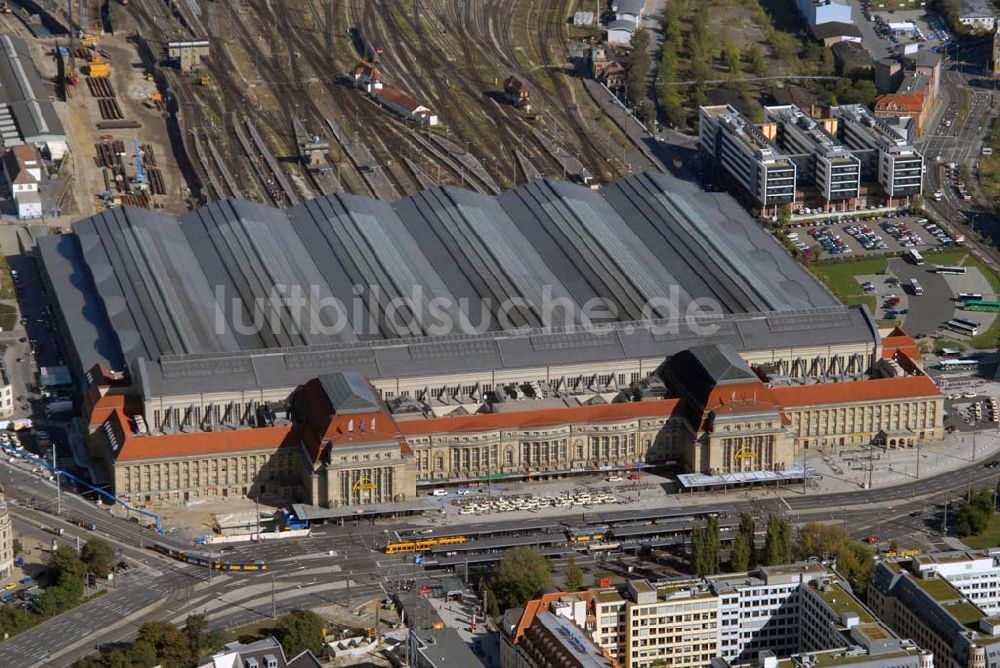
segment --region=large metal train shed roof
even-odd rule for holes
[[[180,391],[196,377],[202,391],[298,385],[306,374],[349,369],[377,378],[659,356],[708,340],[731,344],[736,349],[878,340],[867,312],[845,309],[728,195],[706,193],[664,174],[637,174],[597,191],[559,181],[537,180],[495,198],[450,187],[437,187],[390,204],[349,194],[327,195],[283,211],[236,199],[216,202],[179,217],[127,207],[106,211],[75,223],[72,235],[40,239],[37,251],[82,369],[101,363],[119,371],[141,359],[155,391]],[[709,337],[683,331],[665,336],[650,330],[648,322],[671,322],[695,300],[712,300],[715,312],[704,316],[718,327]],[[603,298],[618,322],[603,335],[594,334],[580,315],[589,300]],[[297,291],[311,307],[297,314],[285,301],[269,313],[265,327],[252,327],[254,306]],[[473,334],[443,335],[441,324],[452,321],[479,328]],[[513,298],[524,300],[501,319],[501,304]],[[573,307],[544,310],[538,300],[546,298]],[[406,299],[405,307],[387,316],[390,300]]]

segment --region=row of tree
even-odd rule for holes
[[[742,573],[759,565],[778,565],[813,558],[836,561],[838,570],[859,594],[864,594],[873,564],[873,554],[868,545],[850,539],[844,526],[816,523],[808,523],[801,528],[794,543],[790,525],[785,519],[773,516],[768,517],[763,547],[758,551],[756,544],[756,524],[751,514],[743,513],[729,553],[729,571]],[[718,520],[709,516],[705,527],[695,528],[692,535],[691,554],[691,567],[694,572],[702,576],[719,573],[721,564],[721,543]]]
[[[106,577],[114,567],[114,552],[108,543],[100,539],[92,539],[85,544],[79,555],[71,546],[62,546],[52,552],[49,558],[45,580],[47,585],[33,608],[29,609],[20,606],[10,605],[0,607],[0,634],[14,635],[30,628],[45,620],[74,608],[83,601],[85,590],[85,579],[88,572],[100,578]],[[18,540],[15,551],[19,553],[22,549]]]
[[[74,668],[126,668],[156,666],[167,668],[191,668],[197,664],[199,658],[221,647],[224,638],[219,634],[208,631],[207,619],[203,614],[188,615],[184,627],[178,629],[173,623],[157,621],[145,623],[139,627],[135,641],[129,645],[117,647],[103,653],[79,659],[73,664]],[[270,630],[281,643],[286,657],[293,657],[308,649],[320,656],[324,640],[324,627],[322,619],[312,611],[296,611],[279,617],[274,628]]]
[[[758,552],[755,541],[756,531],[756,523],[750,513],[743,513],[731,548],[729,564],[730,570],[739,572],[754,568],[757,564],[772,565],[787,563],[792,560],[791,529],[787,521],[775,516],[769,517],[763,548]],[[696,527],[692,534],[691,558],[692,570],[699,575],[710,575],[720,572],[721,558],[721,539],[717,517],[709,516],[705,527]]]

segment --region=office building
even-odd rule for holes
[[[1000,554],[990,550],[975,550],[931,553],[913,557],[909,563],[909,569],[922,577],[936,577],[946,580],[974,604],[990,616],[1000,614]]]
[[[749,196],[756,206],[766,210],[794,202],[796,193],[796,165],[785,154],[775,147],[757,127],[730,105],[700,107],[699,141],[701,149],[713,158],[723,169]]]
[[[700,582],[658,585],[642,580],[628,581],[625,591],[605,589],[594,592],[594,611],[595,619],[594,640],[625,668],[645,668],[670,656],[671,665],[691,667],[708,665],[718,652],[719,630],[719,598]]]
[[[919,646],[934,653],[936,666],[947,668],[997,668],[1000,664],[1000,619],[976,605],[967,595],[938,574],[940,565],[930,568],[925,560],[904,561],[884,560],[875,566],[868,589],[869,602],[874,612],[899,634],[912,638]]]
[[[912,641],[901,639],[878,620],[828,568],[816,562],[763,567],[750,572],[656,583],[635,579],[618,588],[606,587],[575,594],[551,593],[528,603],[522,611],[513,611],[502,632],[502,668],[534,668],[553,664],[532,658],[526,644],[526,633],[542,613],[573,629],[580,646],[597,661],[611,659],[625,668],[643,668],[664,663],[694,668],[699,666],[774,665],[780,661],[783,668],[805,668],[815,661],[820,665],[860,664],[869,668],[933,668],[933,655],[918,648]]]
[[[828,203],[841,203],[848,208],[854,208],[853,201],[860,194],[861,173],[860,160],[848,149],[836,141],[823,126],[830,121],[819,122],[794,105],[764,107],[769,124],[762,128],[766,134],[773,132],[773,139],[799,166],[798,173],[801,181],[809,181]]]
[[[911,197],[922,192],[924,162],[921,154],[889,125],[862,105],[854,104],[831,107],[831,116],[838,120],[838,138],[855,152],[861,160],[863,179],[877,181],[891,200]]]

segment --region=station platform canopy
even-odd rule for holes
[[[815,473],[811,468],[796,464],[781,471],[756,471],[740,472],[714,476],[699,473],[681,474],[677,476],[680,483],[683,488],[690,491],[742,486],[760,486],[772,484],[784,484],[802,481],[804,476],[810,477]]]
[[[365,517],[373,517],[403,515],[409,515],[438,510],[440,505],[440,499],[426,498],[404,502],[372,505],[371,506],[355,505],[333,508],[327,508],[297,503],[292,505],[292,513],[298,519],[304,521],[322,521],[355,519]]]

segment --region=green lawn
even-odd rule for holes
[[[952,249],[943,251],[938,251],[925,253],[925,257],[928,263],[944,265],[959,265],[971,267],[977,267],[989,283],[993,292],[1000,295],[1000,278],[992,270],[979,260],[962,249]],[[968,345],[977,349],[987,349],[994,348],[1000,335],[1000,317],[997,317],[989,328],[977,336],[968,341]]]
[[[1000,546],[1000,514],[994,514],[989,520],[986,528],[981,534],[962,538],[961,541],[971,548],[990,548]]]
[[[15,299],[15,292],[9,266],[6,257],[0,255],[0,299]]]
[[[4,304],[0,303],[0,326],[3,332],[8,332],[13,330],[17,323],[17,309],[12,305]]]
[[[875,300],[873,296],[864,295],[856,278],[857,276],[876,274],[887,269],[887,258],[879,257],[822,264],[812,264],[808,266],[819,279],[825,285],[843,302],[849,304],[867,303],[872,306]]]
[[[844,261],[824,264],[815,264],[807,265],[823,284],[827,286],[841,302],[847,305],[855,305],[866,304],[873,315],[877,314],[877,301],[875,295],[867,295],[862,292],[856,277],[860,275],[873,275],[885,270],[887,266],[887,259],[883,257]],[[891,326],[896,323],[890,321],[886,321],[879,324]]]

